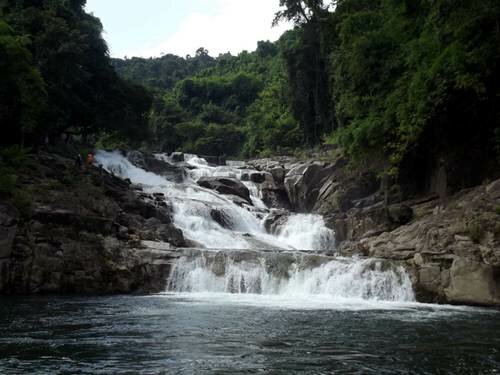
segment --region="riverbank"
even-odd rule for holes
[[[0,200],[0,294],[62,293],[93,294],[128,293],[149,293],[162,291],[169,271],[169,263],[155,259],[154,250],[146,247],[142,241],[160,241],[169,243],[173,246],[187,246],[182,233],[172,225],[170,211],[164,200],[144,193],[142,189],[97,167],[83,168],[75,167],[73,160],[54,154],[41,153],[31,156],[25,167],[18,171],[18,188],[25,198],[22,204],[16,201]]]
[[[443,197],[432,191],[406,198],[398,191],[386,197],[376,176],[367,169],[351,170],[344,159],[339,158],[334,162],[307,161],[290,158],[252,160],[249,164],[266,173],[279,178],[278,183],[269,190],[271,194],[288,197],[292,211],[317,213],[323,215],[328,226],[334,230],[337,244],[336,253],[348,256],[357,255],[391,260],[404,265],[410,272],[418,300],[424,302],[495,306],[500,304],[500,180],[487,182],[480,186],[461,190],[449,196]]]
[[[218,236],[223,236],[233,248],[253,247],[262,250],[288,243],[316,247],[323,256],[341,255],[381,259],[406,268],[419,302],[496,306],[500,304],[500,210],[500,180],[456,193],[444,201],[434,194],[403,200],[395,194],[386,202],[376,177],[367,172],[352,174],[343,158],[335,161],[302,161],[292,158],[261,159],[219,170],[204,164],[186,163],[182,154],[173,155],[169,160],[135,152],[128,155],[131,164],[153,181],[171,181],[171,185],[154,192],[99,168],[76,169],[72,160],[53,154],[39,153],[20,174],[20,183],[29,200],[16,208],[12,202],[0,201],[1,246],[0,261],[0,294],[64,293],[106,294],[119,293],[153,293],[165,290],[168,277],[178,258],[187,253],[177,248],[201,248],[223,243]],[[295,236],[306,229],[303,221],[293,222],[297,214],[311,212],[322,216],[321,223],[315,219],[308,224],[312,241]],[[197,177],[199,187],[182,185],[188,173]],[[325,231],[317,226],[325,225],[335,231],[335,245]],[[188,210],[182,218],[175,218],[171,201],[180,210]],[[205,246],[195,237],[210,232]],[[239,229],[237,220],[243,220],[246,229]],[[190,222],[202,214],[195,228]],[[284,258],[284,273],[291,263]],[[265,228],[263,234],[258,226],[261,219]],[[165,195],[178,190],[179,197]],[[186,206],[187,199],[192,199],[194,206]],[[220,173],[235,176],[229,179]]]

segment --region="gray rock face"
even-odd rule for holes
[[[144,169],[147,169],[147,166],[144,155],[142,152],[138,151],[131,151],[127,153],[127,158],[131,163],[137,167]]]
[[[150,154],[146,154],[138,151],[132,151],[127,154],[128,160],[134,165],[147,171],[149,171],[167,178],[167,180],[178,183],[182,182],[186,176],[186,171],[180,166],[171,164],[163,160],[159,160],[154,156]],[[182,153],[182,160],[184,160],[184,156]],[[181,157],[178,156],[179,160]]]
[[[294,167],[285,175],[284,183],[292,208],[300,212],[308,212],[312,211],[315,205],[321,188],[326,178],[327,178],[331,175],[332,171],[331,167],[326,165],[323,163],[306,163]]]
[[[211,209],[210,214],[213,220],[217,222],[218,224],[224,228],[228,229],[232,229],[233,225],[230,218],[221,209],[217,209],[213,208],[215,209]]]
[[[271,213],[266,217],[264,221],[264,225],[268,233],[273,234],[277,234],[279,233],[281,228],[286,222],[289,216],[289,213],[285,211],[276,211]]]
[[[72,160],[43,153],[37,160],[39,164],[27,181],[40,188],[33,189],[32,208],[20,219],[15,208],[0,200],[0,294],[63,293],[87,293],[98,294],[139,292],[143,293],[163,291],[171,263],[154,258],[148,249],[142,246],[142,240],[160,241],[167,242],[172,246],[186,246],[182,232],[172,225],[170,209],[161,195],[153,196],[143,193],[141,189],[98,168],[87,170],[85,174],[75,174]],[[54,181],[47,185],[47,179]]]
[[[493,267],[480,262],[471,261],[463,258],[458,258],[453,261],[450,271],[450,277],[449,286],[443,291],[448,302],[460,304],[470,304],[491,305],[500,304],[500,290],[499,267]]]
[[[168,157],[174,162],[183,162],[185,161],[184,154],[181,152],[174,152]]]
[[[197,181],[197,184],[208,189],[214,190],[221,194],[226,195],[233,195],[241,198],[245,200],[247,204],[252,205],[252,202],[250,198],[250,193],[247,187],[240,181],[234,178],[218,177],[203,177]]]
[[[382,232],[374,233],[369,236],[356,235],[341,244],[340,251],[344,254],[361,254],[367,256],[402,261],[411,272],[419,300],[426,302],[441,302],[457,304],[488,305],[486,306],[500,305],[500,229],[498,209],[500,205],[500,196],[493,187],[496,182],[487,187],[481,186],[450,198],[449,203],[446,207],[440,206],[438,199],[422,200],[411,207],[414,217],[410,222],[395,229],[388,227]],[[398,212],[403,205],[395,208]]]
[[[249,180],[255,183],[261,183],[265,181],[266,180],[266,176],[265,173],[259,172],[253,172],[255,173],[251,173],[249,177]]]
[[[0,201],[0,259],[7,258],[11,256],[13,242],[17,231],[17,227],[19,215],[16,209],[11,205]]]

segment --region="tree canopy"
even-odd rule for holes
[[[1,121],[9,130],[9,136],[1,138],[3,143],[25,142],[36,144],[43,137],[56,137],[63,133],[77,134],[84,137],[105,132],[131,139],[147,135],[147,116],[151,103],[151,98],[148,92],[136,84],[124,81],[115,72],[111,64],[106,43],[102,38],[102,25],[98,19],[84,11],[85,1],[72,0],[34,1],[8,0],[0,3],[0,54],[5,57],[1,60],[1,108],[8,108],[0,111]]]

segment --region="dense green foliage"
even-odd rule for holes
[[[108,144],[138,143],[144,141],[155,150],[250,156],[283,153],[324,143],[338,144],[350,158],[363,164],[369,162],[383,174],[398,177],[401,183],[409,176],[428,186],[438,168],[444,169],[460,186],[478,182],[498,166],[500,146],[500,3],[496,0],[280,0],[283,9],[276,14],[276,23],[286,20],[294,23],[296,28],[287,32],[276,42],[259,42],[256,51],[235,56],[224,54],[214,58],[202,47],[192,56],[180,57],[169,54],[158,58],[109,59],[99,20],[84,11],[85,0],[0,0],[0,122],[5,130],[0,144],[36,144],[48,136],[52,139],[66,133],[82,139],[101,140]]]
[[[181,150],[200,154],[255,155],[264,152],[278,151],[286,147],[298,147],[302,139],[298,125],[290,110],[286,66],[280,56],[281,45],[268,42],[259,42],[257,50],[253,53],[243,52],[236,57],[226,53],[215,59],[210,57],[205,49],[199,48],[194,57],[179,58],[170,54],[157,59],[144,59],[136,58],[112,61],[118,72],[124,76],[146,85],[156,94],[150,123],[153,134],[153,147],[165,151]]]
[[[150,94],[142,87],[119,78],[112,67],[105,41],[101,38],[102,26],[99,20],[84,11],[85,0],[55,0],[51,1],[29,0],[2,0],[0,6],[0,122],[5,130],[1,140],[2,145],[18,143],[36,145],[46,138],[53,139],[63,134],[72,134],[86,139],[90,135],[96,137],[104,134],[134,140],[144,138],[147,133],[147,116],[151,103]]]
[[[353,161],[369,162],[385,174],[404,179],[409,170],[422,185],[430,184],[436,170],[442,167],[462,185],[477,183],[496,167],[500,148],[500,3],[495,0],[340,0],[333,2],[318,0],[279,0],[284,9],[277,14],[275,22],[286,20],[296,23],[295,29],[286,33],[277,43],[260,43],[256,53],[243,53],[236,57],[224,55],[192,68],[191,59],[186,59],[160,81],[170,82],[158,97],[153,119],[163,149],[232,154],[240,151],[246,156],[287,151],[291,148],[310,146],[324,142],[340,145]],[[152,59],[146,71],[151,72],[161,60]],[[224,134],[230,142],[220,142],[214,134]],[[142,83],[158,86],[142,78]],[[123,64],[135,64],[129,60]]]
[[[478,147],[485,154],[495,146],[491,141],[499,125],[500,51],[500,2],[492,0],[433,1],[385,0],[373,1],[345,0],[339,2],[330,22],[336,27],[336,37],[330,40],[330,68],[332,101],[335,111],[338,130],[334,138],[344,146],[353,157],[365,159],[367,155],[388,158],[394,168],[417,153],[442,154],[451,160],[454,153],[470,154]]]

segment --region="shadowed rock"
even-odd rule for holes
[[[218,177],[203,177],[197,181],[197,184],[208,189],[214,190],[221,194],[226,195],[234,195],[244,199],[248,204],[252,205],[252,202],[250,198],[250,193],[247,187],[240,181],[234,178]]]

